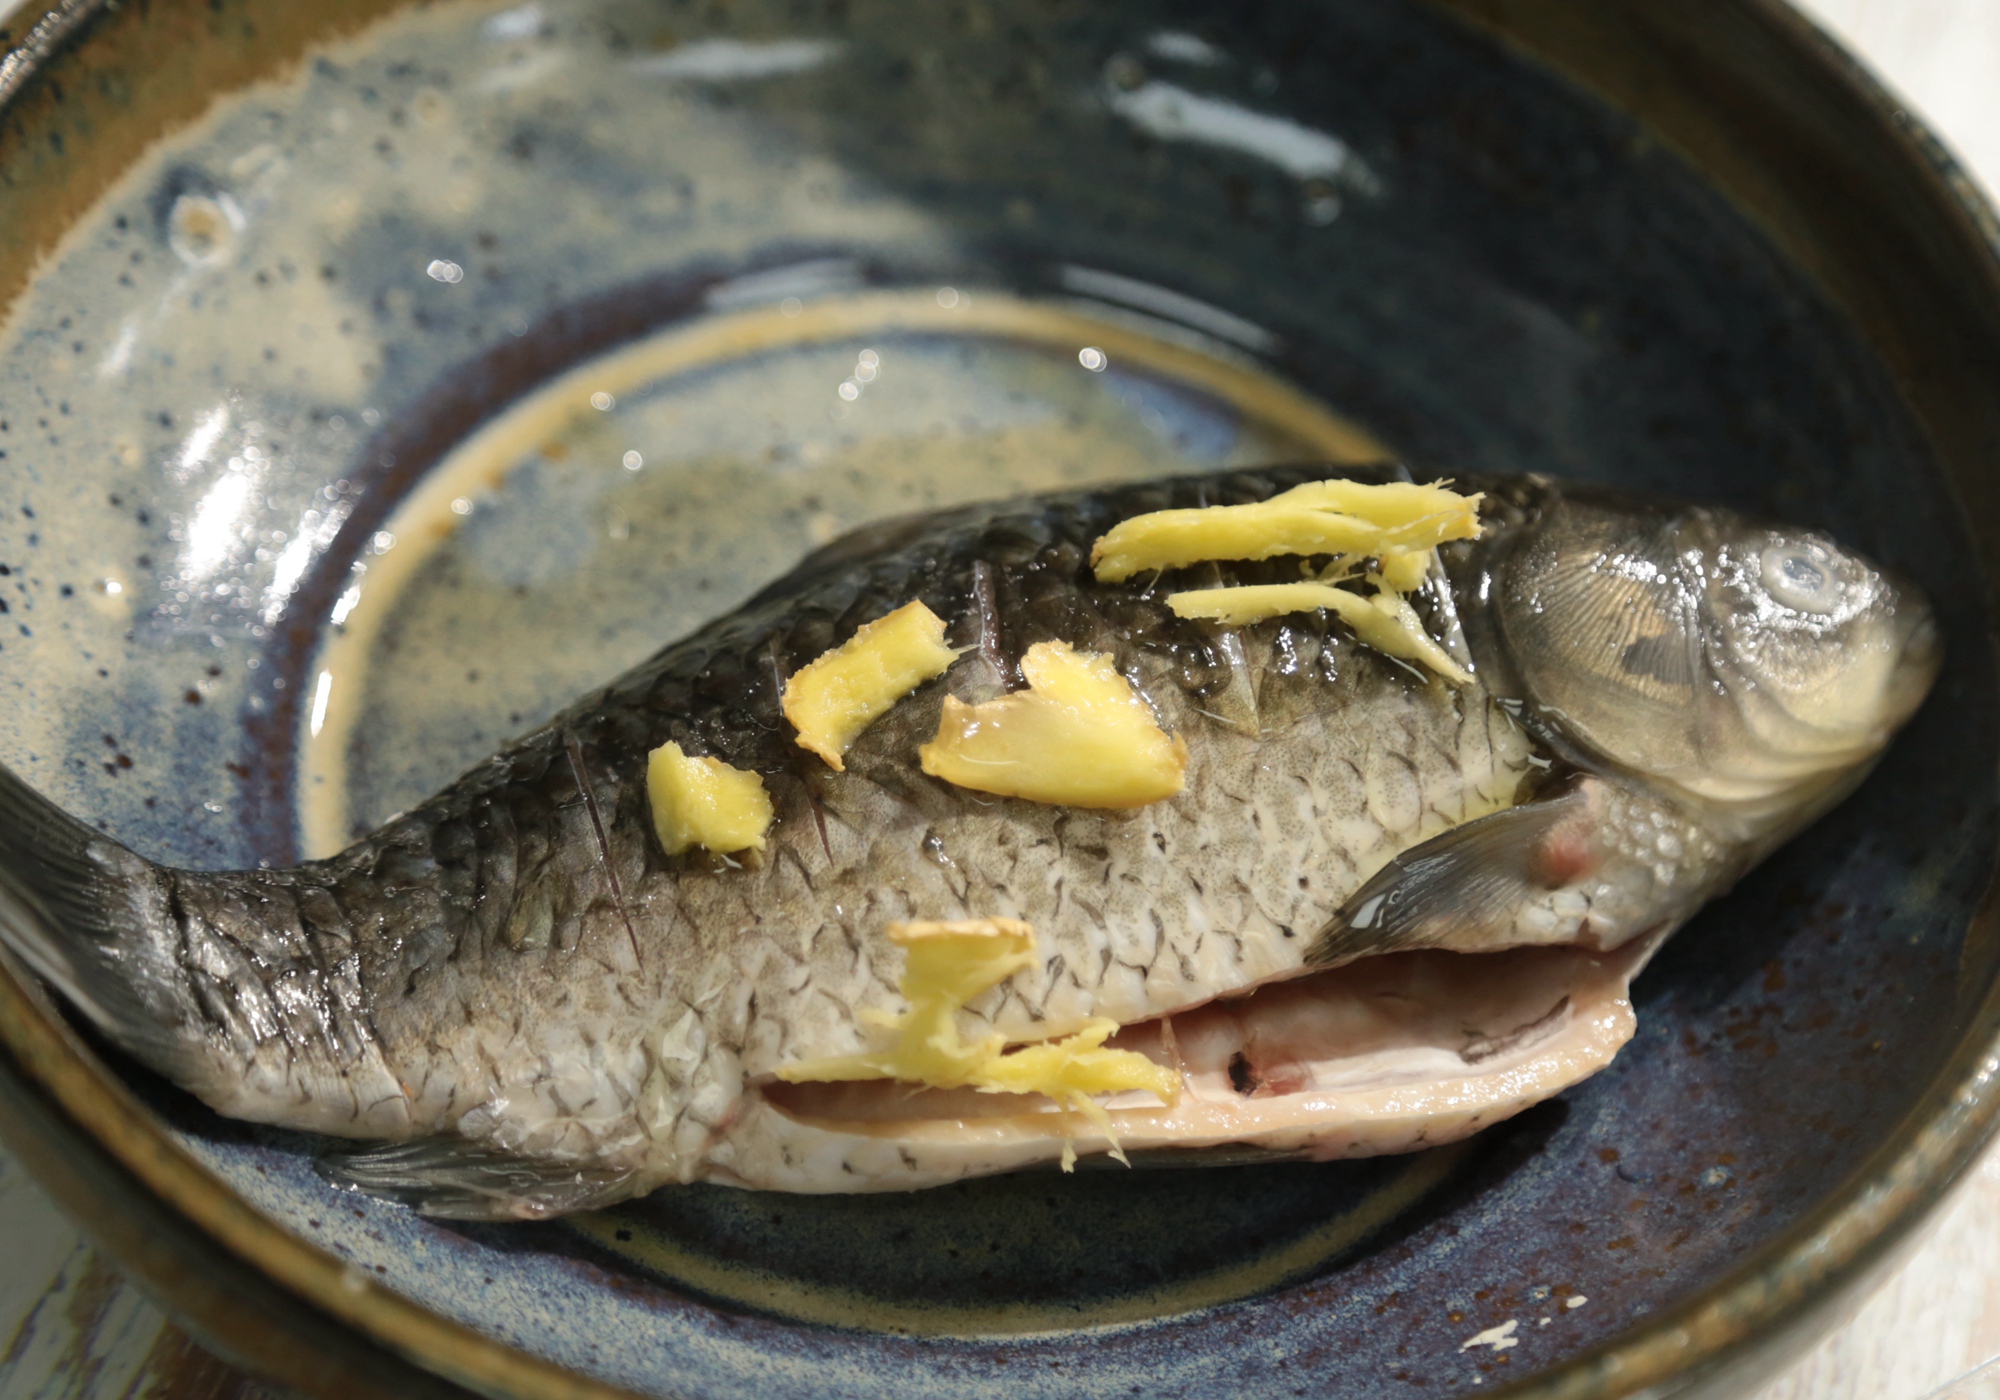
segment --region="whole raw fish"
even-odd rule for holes
[[[693,1179],[797,1191],[904,1190],[1113,1147],[1113,1137],[1038,1095],[777,1081],[784,1065],[865,1051],[882,1033],[862,1013],[895,1013],[903,953],[884,937],[891,921],[1014,918],[1033,925],[1041,957],[965,1010],[967,1030],[1038,1042],[1108,1016],[1116,1040],[1181,1074],[1177,1103],[1134,1092],[1101,1103],[1126,1150],[1233,1146],[1324,1157],[1402,1150],[1462,1136],[1560,1090],[1605,1064],[1633,1031],[1626,983],[1663,937],[1855,784],[1924,696],[1939,663],[1935,630],[1922,597],[1820,534],[1755,524],[1722,510],[1625,499],[1536,479],[1482,482],[1485,537],[1444,548],[1418,612],[1474,679],[1457,686],[1373,652],[1321,612],[1230,628],[1176,618],[1156,577],[1100,584],[1088,566],[1093,541],[1120,520],[1162,508],[1254,501],[1330,472],[1311,468],[1234,473],[965,509],[870,527],[821,551],[743,608],[673,645],[337,857],[286,870],[191,872],[149,863],[0,773],[0,935],[114,1041],[227,1115],[386,1144],[333,1159],[331,1175],[447,1216],[530,1217],[576,1210]],[[916,758],[948,694],[975,703],[1014,687],[1023,650],[1052,639],[1110,657],[1189,753],[1183,792],[1134,811],[1093,811],[991,797],[924,776]],[[961,658],[860,736],[840,773],[798,746],[777,709],[785,677],[913,598],[945,619]],[[666,741],[762,775],[777,817],[757,858],[667,857],[647,809],[646,755]],[[1186,570],[1176,586],[1296,580],[1298,559]]]

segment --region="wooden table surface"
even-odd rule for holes
[[[118,1276],[7,1155],[0,1152],[0,1400],[276,1400],[280,1392],[244,1377],[201,1351]],[[1925,1244],[1839,1331],[1752,1400],[2000,1400],[2000,1361],[1982,1370],[1982,1363],[2000,1356],[2000,1149],[1994,1151],[1937,1219]],[[1866,57],[1892,86],[1927,116],[1991,191],[2000,190],[2000,0],[1804,0],[1804,6]],[[0,0],[0,17],[14,6]]]

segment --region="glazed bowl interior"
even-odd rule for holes
[[[1922,584],[1937,605],[1948,656],[1935,695],[1861,791],[1682,931],[1636,986],[1639,1036],[1606,1073],[1463,1146],[1383,1161],[1028,1175],[901,1197],[804,1199],[688,1187],[570,1223],[457,1228],[329,1190],[311,1171],[317,1141],[233,1124],[108,1055],[176,1142],[255,1209],[409,1303],[592,1381],[648,1395],[1288,1395],[1338,1377],[1342,1395],[1465,1394],[1539,1376],[1552,1393],[1619,1393],[1601,1357],[1726,1300],[1735,1318],[1644,1357],[1699,1369],[1828,1295],[1895,1239],[1977,1143],[1986,1100],[1938,1109],[1991,1031],[1992,950],[1978,919],[1995,851],[1996,700],[1981,443],[1998,441],[1972,372],[1993,360],[1993,280],[1967,216],[1794,23],[1744,6],[1736,62],[1791,74],[1763,113],[1720,60],[1662,45],[1682,84],[1662,97],[1619,66],[1647,35],[1626,11],[1489,7],[1480,22],[1424,3],[959,5],[454,1],[419,7],[165,3],[105,13],[18,93],[0,164],[22,196],[0,219],[10,317],[0,356],[0,683],[0,759],[149,857],[209,868],[325,855],[857,523],[931,504],[1262,461],[1399,459],[1420,475],[1539,472],[1708,500],[1827,530]],[[1800,1243],[1892,1178],[1911,1194],[1815,1266]],[[1864,130],[1855,173],[1802,190],[1845,122]],[[1636,116],[1549,65],[1654,93]],[[550,1394],[530,1368],[499,1390]],[[1462,1344],[1513,1322],[1506,1347]],[[1842,189],[1865,213],[1835,230]]]

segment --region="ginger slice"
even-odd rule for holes
[[[919,750],[923,772],[962,787],[1049,804],[1096,808],[1131,808],[1170,798],[1183,787],[1187,758],[1185,742],[1162,731],[1152,712],[1106,656],[1076,652],[1065,642],[1042,642],[1028,648],[1020,664],[1029,689],[972,706],[947,696],[936,738]]]
[[[667,855],[678,855],[697,845],[719,854],[763,848],[765,834],[775,817],[772,803],[758,773],[739,770],[713,757],[687,755],[677,742],[669,742],[650,752],[647,775],[647,791],[656,832]]]
[[[800,669],[786,681],[780,708],[797,731],[796,743],[824,759],[835,770],[844,771],[844,753],[863,731],[919,685],[945,672],[958,654],[943,643],[945,624],[921,602],[912,602],[858,629],[852,638]]]
[[[1092,1096],[1138,1089],[1151,1092],[1170,1108],[1179,1100],[1180,1074],[1135,1052],[1103,1048],[1118,1023],[1096,1017],[1070,1036],[1007,1050],[1005,1037],[996,1032],[968,1041],[961,1034],[957,1015],[969,1000],[1037,961],[1032,926],[1010,918],[991,919],[890,923],[887,936],[907,953],[899,988],[910,1008],[900,1016],[864,1011],[864,1020],[895,1033],[892,1045],[880,1052],[822,1058],[778,1067],[776,1077],[790,1083],[888,1079],[946,1089],[971,1087],[984,1092],[1046,1095],[1089,1119],[1112,1140],[1112,1154],[1123,1162],[1106,1110]],[[1076,1156],[1066,1144],[1062,1166],[1068,1171]]]
[[[1327,583],[1303,581],[1297,583],[1227,587],[1179,592],[1168,596],[1167,604],[1177,616],[1239,626],[1281,615],[1324,609],[1334,612],[1363,643],[1387,655],[1422,664],[1451,681],[1464,685],[1471,677],[1424,629],[1411,604],[1397,592],[1386,588],[1369,597]]]
[[[1258,503],[1153,512],[1122,521],[1095,542],[1091,559],[1099,581],[1119,582],[1141,572],[1226,560],[1260,560],[1286,555],[1338,555],[1382,558],[1386,552],[1428,551],[1446,540],[1477,538],[1479,495],[1462,495],[1442,485],[1370,484],[1336,480],[1304,484]],[[1408,578],[1412,570],[1403,564],[1400,577]]]

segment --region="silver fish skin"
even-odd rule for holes
[[[1418,608],[1476,675],[1455,687],[1374,653],[1321,614],[1225,629],[1175,618],[1157,578],[1100,585],[1087,567],[1091,543],[1114,523],[1149,510],[1252,501],[1329,474],[1393,481],[1394,468],[1242,472],[994,505],[878,525],[828,547],[737,612],[676,643],[337,857],[281,871],[193,872],[148,863],[0,774],[0,936],[118,1044],[227,1115],[388,1145],[333,1160],[333,1177],[451,1217],[541,1217],[698,1179],[803,1191],[915,1188],[1115,1145],[1037,1107],[943,1104],[917,1127],[880,1126],[879,1105],[772,1084],[780,1066],[879,1044],[863,1013],[900,1010],[891,920],[1015,917],[1034,925],[1042,960],[967,1007],[966,1030],[1037,1041],[1107,1016],[1230,1103],[1194,1094],[1180,1116],[1126,1104],[1136,1146],[1236,1143],[1316,1155],[1398,1150],[1471,1132],[1591,1072],[1631,1033],[1623,985],[1663,936],[1850,787],[1920,701],[1938,664],[1934,628],[1914,592],[1811,532],[1765,530],[1721,512],[1571,493],[1541,479],[1485,483],[1486,539],[1447,550]],[[947,694],[975,703],[1018,685],[1019,655],[1045,639],[1109,654],[1191,755],[1182,795],[1132,812],[1087,811],[992,798],[925,777],[916,762]],[[1328,1125],[1302,1110],[1287,1058],[1229,1019],[1252,989],[1296,981],[1363,1008],[1391,983],[1467,996],[1463,956],[1534,947],[1519,999],[1471,1029],[1444,1004],[1354,1031],[1368,1052],[1312,1064],[1392,1063],[1389,1080],[1445,1072],[1452,1097],[1490,1059],[1506,1091]],[[784,677],[912,598],[946,619],[961,660],[864,732],[837,773],[796,745],[777,708]],[[648,752],[667,741],[762,775],[778,814],[760,858],[666,857],[654,833],[644,785]],[[1298,560],[1192,570],[1176,587],[1297,578]],[[1323,1026],[1344,1017],[1297,993],[1287,1015]],[[1174,1017],[1192,1017],[1215,1062],[1174,1040]]]

